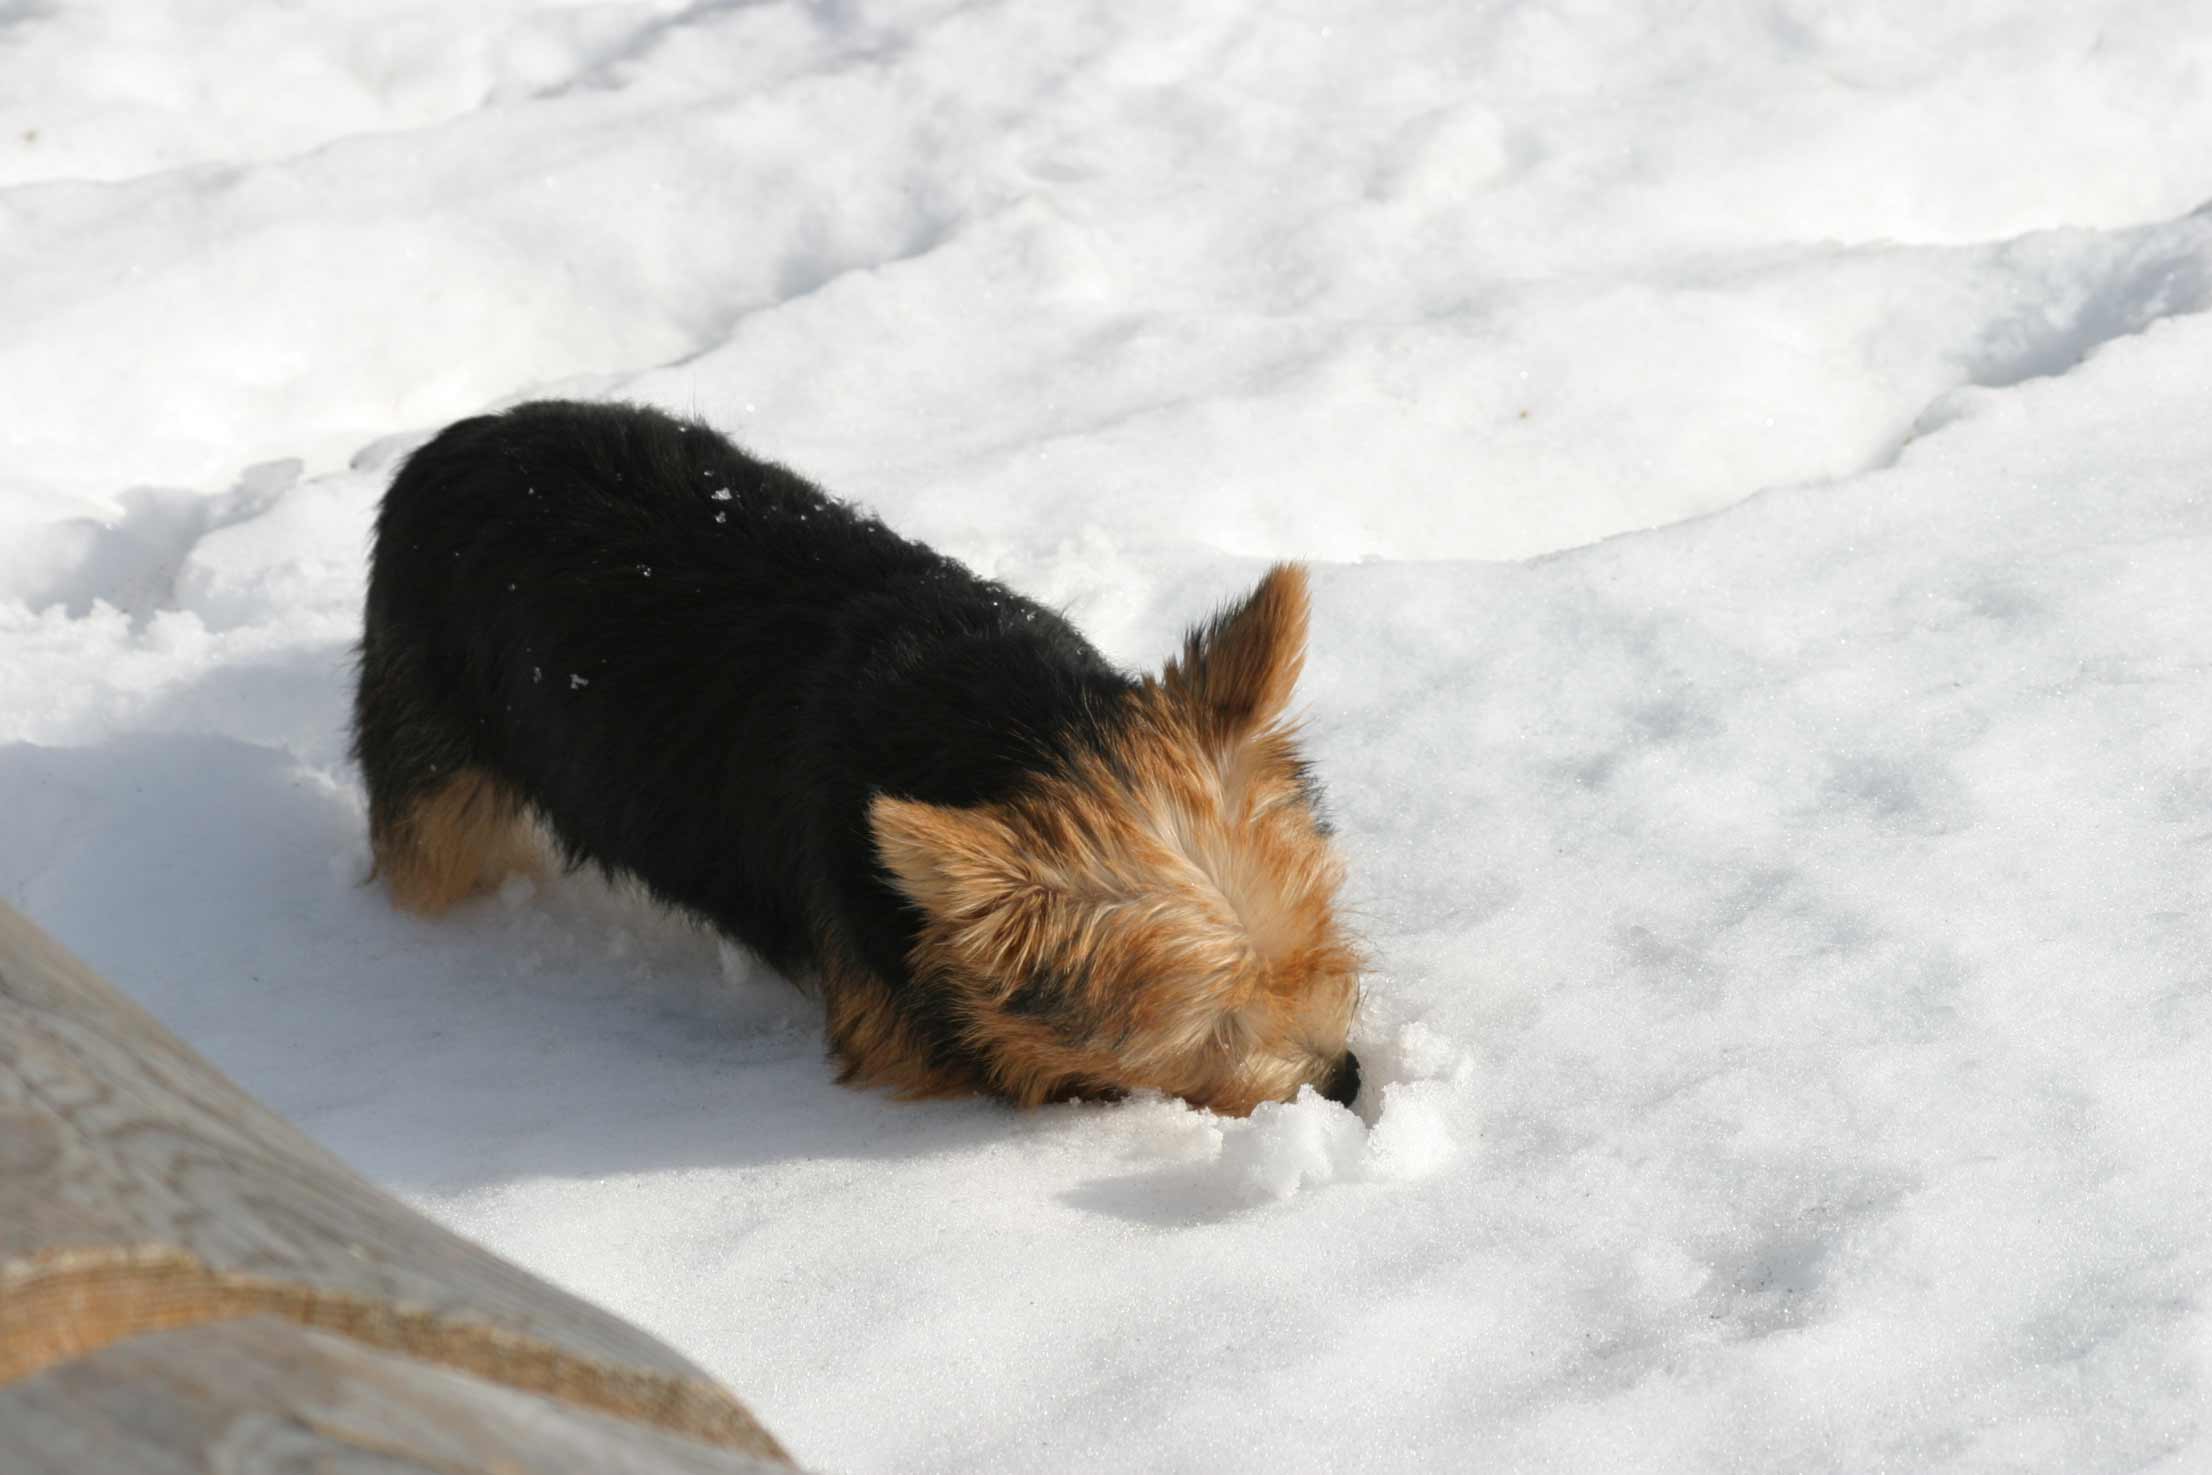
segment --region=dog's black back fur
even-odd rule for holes
[[[809,972],[821,938],[835,937],[893,989],[905,986],[915,917],[886,882],[873,850],[866,808],[874,791],[954,806],[993,800],[1072,745],[1090,746],[1135,687],[1060,616],[894,532],[781,467],[749,457],[713,430],[641,407],[543,402],[454,424],[408,458],[385,498],[375,531],[355,740],[377,811],[391,814],[463,767],[485,772],[543,814],[571,861],[636,875],[660,899],[696,914],[790,972]],[[940,1064],[962,1065],[952,1025],[916,997],[901,1001]]]

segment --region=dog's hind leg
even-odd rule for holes
[[[364,642],[355,711],[355,748],[368,790],[374,874],[383,878],[396,906],[434,915],[517,872],[535,873],[543,862],[525,804],[512,788],[474,761],[469,743],[428,692],[412,655],[372,636]]]
[[[372,818],[372,840],[378,873],[385,879],[395,905],[432,916],[518,872],[535,873],[542,865],[523,804],[513,792],[481,768],[464,768],[406,802],[395,821],[380,826]]]

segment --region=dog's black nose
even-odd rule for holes
[[[1326,1099],[1349,1107],[1358,1096],[1362,1081],[1357,1056],[1348,1050],[1341,1058],[1326,1082],[1319,1090]]]

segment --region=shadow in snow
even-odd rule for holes
[[[25,598],[34,612],[59,603],[72,619],[87,614],[96,601],[103,601],[128,615],[134,628],[141,628],[159,611],[177,608],[177,582],[183,566],[199,542],[213,532],[256,518],[278,502],[297,480],[303,464],[295,458],[251,466],[230,491],[211,496],[185,490],[143,487],[122,492],[123,516],[113,520],[75,519],[53,531],[74,543],[75,551],[46,583],[26,590]]]

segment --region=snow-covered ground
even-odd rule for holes
[[[0,890],[311,1133],[427,1211],[663,1334],[739,1389],[802,1460],[826,1471],[2201,1471],[2212,1464],[2212,314],[2212,18],[2196,0],[1868,5],[1837,0],[1238,0],[612,0],[560,3],[0,4]],[[1357,1114],[1314,1100],[1228,1122],[1158,1099],[1015,1114],[983,1104],[900,1105],[830,1084],[810,1003],[705,937],[581,878],[517,886],[438,925],[398,917],[365,887],[360,795],[342,733],[367,519],[398,454],[449,418],[543,392],[637,397],[698,414],[1076,616],[1116,658],[1143,665],[1274,556],[1316,563],[1315,649],[1303,691],[1371,955]]]

